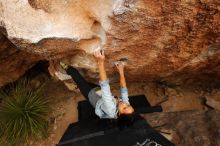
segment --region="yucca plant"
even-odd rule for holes
[[[11,86],[10,90],[6,91],[0,92],[0,96],[2,100],[0,104],[0,142],[5,143],[6,141],[8,145],[18,145],[25,142],[28,142],[29,139],[45,137],[47,133],[48,124],[46,120],[49,110],[49,102],[47,98],[43,95],[42,90],[43,85],[33,89],[27,79],[23,79],[16,84]]]

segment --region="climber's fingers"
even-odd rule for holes
[[[123,62],[121,61],[117,61],[114,63],[117,69],[119,70],[124,69],[124,65],[125,66]]]
[[[95,51],[94,54],[95,58],[97,58],[99,60],[104,60],[105,58],[104,51],[98,50],[99,51]]]
[[[101,57],[102,55],[100,50],[98,51],[96,52],[98,52],[98,56]]]
[[[98,58],[99,54],[98,55],[98,51],[95,51],[93,55],[97,58]]]
[[[105,56],[104,51],[105,50],[102,50],[100,51],[103,56]]]
[[[102,57],[106,56],[104,54],[104,50],[99,50],[98,52],[97,50],[98,56]]]
[[[117,62],[116,67],[118,69],[120,69],[120,66]]]

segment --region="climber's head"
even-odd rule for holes
[[[129,104],[125,102],[119,102],[118,105],[117,110],[118,108],[119,115],[122,114],[130,114],[134,112],[134,111],[133,107]]]
[[[118,107],[118,123],[120,127],[129,126],[133,125],[134,121],[135,121],[136,115],[134,110],[132,106],[124,102],[119,102]]]

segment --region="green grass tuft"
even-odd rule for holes
[[[47,135],[48,124],[46,120],[49,110],[49,102],[42,92],[43,86],[33,89],[27,79],[24,79],[20,81],[15,85],[11,86],[10,90],[6,92],[2,91],[0,93],[1,102],[0,107],[0,143],[5,143],[5,142],[9,145],[18,145],[25,142],[33,138],[39,138],[46,137]]]

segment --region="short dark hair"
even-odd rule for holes
[[[133,125],[136,119],[136,113],[134,112],[127,114],[119,114],[118,116],[118,120],[117,118],[119,128],[122,129],[126,127],[129,127]]]

